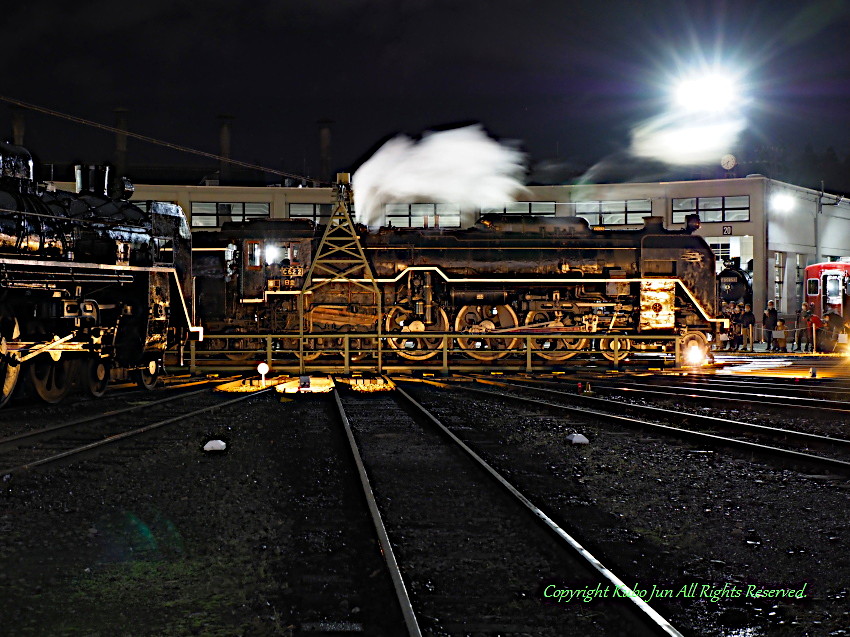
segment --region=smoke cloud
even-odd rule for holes
[[[489,137],[479,124],[451,130],[425,133],[418,143],[404,135],[397,136],[387,142],[353,174],[353,186],[357,221],[373,228],[381,223],[383,205],[390,203],[454,203],[467,210],[483,207],[497,207],[514,200],[515,196],[524,190],[522,181],[525,171],[523,153]]]

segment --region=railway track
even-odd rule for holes
[[[646,429],[660,433],[695,440],[715,446],[723,446],[743,449],[749,452],[778,457],[794,463],[850,474],[850,440],[805,432],[738,421],[701,414],[617,401],[616,406],[617,413],[612,413],[612,401],[594,396],[545,387],[539,387],[527,382],[521,383],[475,378],[475,382],[507,389],[507,393],[478,389],[467,384],[454,385],[465,391],[523,402],[559,410],[565,410],[591,418],[600,419],[629,427]],[[653,421],[641,420],[623,415],[623,411],[641,413],[652,417]],[[812,446],[827,450],[828,455],[814,455],[807,450]],[[549,398],[550,402],[528,396],[528,392]],[[429,380],[444,387],[450,385]],[[598,385],[592,387],[598,391]]]
[[[798,391],[778,389],[774,391],[782,393],[763,393],[752,387],[732,387],[717,389],[710,387],[693,385],[670,379],[663,383],[646,382],[629,378],[614,378],[598,375],[576,375],[569,377],[574,389],[579,382],[585,385],[590,382],[597,393],[638,397],[642,397],[653,400],[669,399],[673,398],[733,408],[756,404],[760,407],[786,411],[790,410],[811,412],[815,410],[824,414],[839,417],[850,413],[850,402],[809,397]],[[523,378],[524,382],[556,388],[565,388],[565,381],[546,381],[535,379]]]
[[[375,525],[379,533],[407,623],[408,634],[435,633],[525,633],[563,635],[618,634],[652,634],[681,634],[566,532],[404,390],[395,395],[368,396],[334,395],[357,461]],[[587,605],[559,606],[546,592],[566,589],[591,589],[612,591],[601,603],[604,613],[587,611]]]
[[[53,411],[60,412],[64,418],[69,412],[103,410],[113,404],[120,404],[129,401],[146,399],[153,395],[182,391],[188,388],[221,383],[237,378],[236,376],[209,378],[188,376],[161,377],[154,390],[141,389],[133,382],[111,384],[105,395],[95,398],[79,394],[73,394],[59,404],[48,404],[34,397],[18,399],[13,405],[0,408],[0,429],[6,425],[17,425],[23,420]]]
[[[265,391],[242,395],[237,398],[229,398],[214,394],[208,387],[162,398],[147,392],[149,399],[138,401],[131,405],[45,427],[30,430],[0,439],[0,467],[0,475],[5,476],[83,458],[100,451],[105,447],[143,435],[160,428],[218,409],[229,407]]]
[[[731,379],[722,376],[706,377],[681,376],[677,377],[669,376],[661,378],[632,378],[628,380],[649,386],[674,384],[697,391],[705,389],[715,389],[736,393],[754,393],[780,397],[786,399],[790,397],[827,400],[836,403],[845,403],[850,405],[850,388],[840,383],[820,379],[804,380],[797,379],[789,382],[758,381],[753,379]]]

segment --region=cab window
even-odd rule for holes
[[[815,296],[819,295],[819,279],[813,278],[815,279],[807,279],[807,290],[806,292],[807,296]]]

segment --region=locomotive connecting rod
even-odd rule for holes
[[[18,364],[22,363],[42,353],[47,352],[53,356],[53,351],[60,345],[68,341],[76,336],[77,332],[72,332],[72,333],[62,338],[36,347],[29,351],[25,356],[18,358],[10,352],[10,354]],[[17,350],[17,354],[22,350]]]

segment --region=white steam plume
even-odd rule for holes
[[[380,224],[383,205],[389,203],[422,203],[426,202],[459,204],[462,210],[484,207],[497,207],[514,200],[515,195],[524,190],[521,180],[525,171],[523,153],[489,138],[479,124],[451,130],[425,133],[418,143],[403,135],[397,136],[387,142],[353,174],[353,186],[357,221],[371,227]]]

